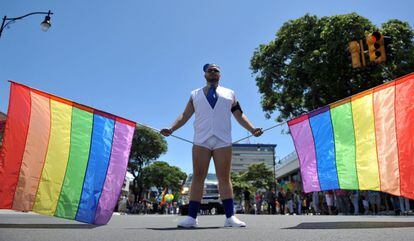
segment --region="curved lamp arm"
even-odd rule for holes
[[[2,24],[0,28],[0,38],[4,29],[11,23],[16,21],[27,17],[33,15],[39,15],[37,14],[48,15],[45,17],[45,21],[49,21],[50,19],[50,15],[54,14],[49,10],[48,12],[35,12],[29,13],[25,15],[17,17],[9,18],[6,16],[3,17],[3,19]]]

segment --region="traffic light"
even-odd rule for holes
[[[361,67],[360,50],[360,46],[358,42],[356,41],[351,41],[349,44],[349,51],[351,55],[352,62],[352,66],[353,68],[357,68]]]
[[[383,35],[379,32],[374,32],[372,33],[367,35],[366,38],[366,42],[368,46],[369,57],[371,62],[381,63],[386,61],[386,56],[384,43],[384,39]]]

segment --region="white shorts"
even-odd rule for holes
[[[195,145],[204,147],[210,150],[214,150],[220,148],[227,147],[233,145],[230,143],[228,143],[213,135],[214,136],[212,136],[202,143],[194,143]]]

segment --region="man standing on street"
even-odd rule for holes
[[[276,195],[275,190],[273,187],[270,192],[269,190],[266,195],[266,199],[269,207],[268,208],[268,214],[275,214],[276,212],[276,206],[275,208],[276,200]]]
[[[185,124],[195,112],[194,131],[194,144],[192,148],[193,164],[193,177],[190,192],[189,215],[179,223],[177,227],[187,228],[198,227],[198,222],[197,217],[203,193],[204,181],[207,174],[211,157],[213,157],[217,176],[219,183],[219,191],[226,215],[224,227],[244,227],[247,225],[234,216],[233,192],[231,183],[230,174],[232,151],[231,126],[231,112],[239,124],[252,133],[255,137],[262,135],[262,130],[253,126],[243,112],[235,96],[234,91],[223,87],[219,85],[220,76],[220,69],[218,65],[214,64],[207,64],[202,68],[205,73],[206,85],[202,88],[197,89],[191,92],[191,96],[183,113],[177,119],[170,128],[165,128],[161,130],[161,134],[168,136]]]

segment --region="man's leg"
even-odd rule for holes
[[[358,198],[358,194],[354,193],[352,197],[352,202],[354,209],[354,215],[358,215],[359,213],[359,207]]]
[[[196,219],[200,206],[203,193],[204,185],[204,181],[206,177],[211,157],[211,151],[204,147],[194,145],[192,150],[193,164],[193,176],[190,191],[190,199],[188,211],[188,217],[182,220],[178,225],[178,227],[190,228],[191,227],[197,227],[197,223]]]
[[[204,185],[204,181],[207,175],[208,170],[211,157],[211,151],[204,147],[194,145],[192,150],[193,168],[193,177],[190,192],[190,200],[196,201],[200,202],[202,198]]]
[[[232,147],[231,146],[225,147],[213,150],[213,158],[215,166],[216,172],[217,177],[219,182],[219,189],[220,197],[223,203],[227,218],[233,216],[233,193],[232,186],[230,178],[231,160]]]
[[[204,183],[208,170],[211,157],[211,151],[204,147],[194,145],[192,150],[193,166],[193,175],[190,192],[190,197],[189,216],[196,218],[197,214],[199,210],[200,203],[203,195]]]
[[[410,204],[410,200],[408,198],[404,198],[405,202],[405,206],[406,212],[410,212],[411,210]]]
[[[245,224],[236,218],[235,219],[234,215],[233,191],[230,176],[231,164],[232,150],[232,146],[220,148],[213,150],[213,156],[216,172],[217,177],[219,182],[219,187],[220,197],[223,203],[224,208],[226,213],[227,220],[226,221],[225,226],[245,226]],[[231,222],[228,220],[232,219]]]
[[[219,182],[219,188],[220,196],[222,200],[233,198],[233,193],[231,181],[230,176],[231,162],[232,148],[230,145],[229,147],[225,147],[214,150],[213,151],[213,158],[215,166],[216,172],[217,177]]]
[[[403,215],[404,214],[406,210],[405,209],[405,203],[404,198],[400,196],[399,199],[400,205],[401,215]]]
[[[312,203],[313,201],[314,210],[316,215],[320,213],[319,204],[319,196],[318,192],[313,192],[312,196],[313,195]]]
[[[268,214],[271,214],[271,207],[270,202],[267,201],[268,205]]]
[[[289,214],[293,214],[294,213],[293,202],[294,201],[290,200],[288,202]]]

